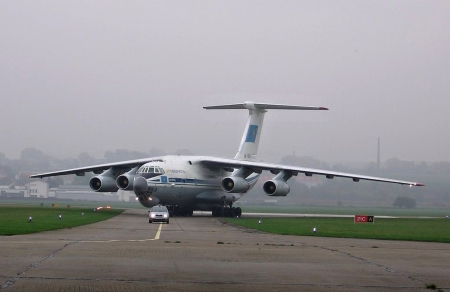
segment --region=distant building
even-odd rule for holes
[[[107,201],[111,202],[124,201],[128,202],[131,194],[134,196],[134,192],[123,192],[119,195],[117,192],[105,193],[101,193],[91,190],[89,186],[69,185],[61,185],[57,188],[53,188],[49,189],[48,183],[38,180],[40,181],[33,181],[27,184],[23,187],[13,186],[0,186],[0,199],[11,198],[11,199],[30,198],[30,199],[37,198],[42,198],[46,199],[50,198],[75,200],[92,201]]]
[[[25,198],[27,194],[27,190],[23,188],[21,189],[12,188],[8,187],[1,187],[0,190],[0,198]]]
[[[119,189],[117,193],[118,195],[118,201],[123,202],[130,202],[134,200],[135,199],[135,195],[133,191],[126,191]]]
[[[50,190],[54,193],[54,197],[58,199],[83,200],[81,201],[118,201],[119,197],[117,193],[108,193],[96,192],[90,189],[90,187],[85,185],[61,185],[56,189]]]
[[[26,184],[26,187],[28,191],[28,197],[33,198],[48,198],[49,196],[49,192],[48,183],[41,181],[35,181],[30,183]]]

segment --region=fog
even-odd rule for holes
[[[100,157],[106,150],[125,149],[147,152],[154,147],[172,153],[179,149],[188,149],[196,154],[234,157],[248,116],[246,111],[206,111],[202,106],[250,101],[325,106],[331,110],[324,112],[303,112],[269,111],[266,115],[259,153],[260,159],[276,162],[283,156],[293,153],[332,162],[376,160],[377,138],[381,138],[383,160],[392,157],[415,161],[450,160],[449,116],[450,97],[450,2],[446,1],[407,1],[0,1],[0,151],[10,158],[17,158],[25,147],[35,147],[54,157],[77,157],[82,151]]]

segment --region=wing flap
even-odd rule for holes
[[[124,170],[131,169],[138,165],[142,165],[149,162],[158,160],[154,158],[148,158],[146,159],[142,159],[134,160],[103,164],[96,165],[78,168],[64,170],[52,172],[43,173],[32,175],[31,174],[30,178],[41,178],[53,176],[67,175],[74,174],[78,176],[83,176],[87,172],[92,172],[96,174],[99,174],[108,169],[112,167],[116,167]]]
[[[413,186],[424,186],[424,184],[408,181],[399,180],[356,174],[332,171],[317,169],[293,166],[260,162],[245,161],[221,158],[205,157],[200,162],[210,167],[223,167],[221,168],[231,167],[236,169],[242,167],[251,168],[254,172],[269,171],[275,174],[281,171],[289,171],[294,175],[299,173],[303,173],[307,176],[318,175],[322,175],[330,179],[337,177],[350,178],[356,182],[360,180],[376,181]]]

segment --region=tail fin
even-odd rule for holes
[[[273,104],[257,103],[248,101],[240,104],[235,104],[211,106],[204,107],[204,109],[249,109],[249,115],[246,127],[237,153],[234,159],[241,160],[256,160],[256,157],[260,139],[263,124],[264,116],[268,109],[298,110],[328,110],[328,108],[322,107],[301,106]]]

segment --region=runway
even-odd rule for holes
[[[20,236],[0,237],[0,290],[9,291],[231,291],[429,291],[424,285],[432,283],[444,290],[450,289],[450,244],[330,238],[284,236],[255,232],[230,226],[216,218],[203,216],[189,217],[173,217],[170,224],[149,224],[146,209],[129,210],[110,220],[76,228]]]

